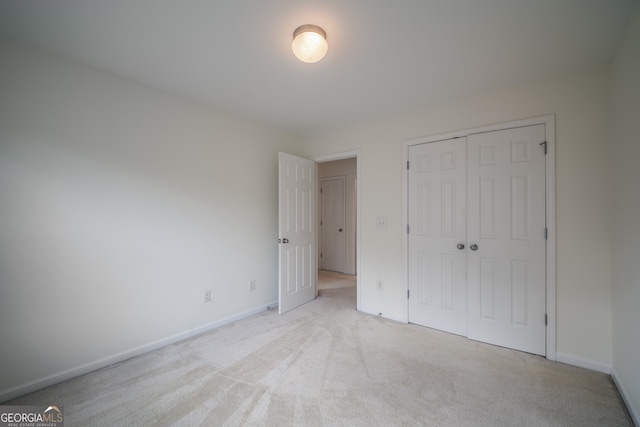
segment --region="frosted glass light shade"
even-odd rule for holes
[[[317,26],[308,24],[298,27],[293,34],[292,50],[297,58],[306,63],[314,63],[320,61],[326,54],[328,50],[328,44],[326,40],[326,32],[321,28]]]

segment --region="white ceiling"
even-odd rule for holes
[[[611,59],[638,0],[202,0],[0,0],[0,34],[21,43],[29,44],[206,103],[220,109],[302,135],[397,114],[523,82],[607,64]],[[325,28],[330,51],[317,65],[298,62],[289,49],[294,28],[308,22]]]

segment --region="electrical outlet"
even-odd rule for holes
[[[387,217],[378,217],[376,223],[376,228],[379,229],[387,229],[388,227],[388,221]]]
[[[377,290],[382,292],[383,290],[384,292],[384,282],[382,280],[378,280],[377,283]]]
[[[203,296],[203,302],[206,303],[211,302],[211,290],[209,289],[210,290],[205,290]]]
[[[255,291],[256,289],[256,281],[257,280],[253,279],[249,281],[249,291]]]

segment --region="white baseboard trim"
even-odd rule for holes
[[[403,323],[407,323],[408,322],[404,321],[403,317],[401,314],[391,313],[383,313],[383,317],[384,317],[391,320]]]
[[[629,393],[626,388],[624,384],[620,381],[615,369],[615,367],[612,367],[611,372],[611,376],[621,396],[632,419],[635,425],[636,426],[640,426],[640,408],[635,405],[633,401],[629,397]]]
[[[607,374],[611,374],[611,365],[593,361],[585,359],[575,356],[560,352],[556,352],[556,361],[558,362],[580,367]]]
[[[377,312],[368,308],[364,307],[366,308],[359,308],[358,311],[364,313],[369,314],[387,319],[396,321],[404,323],[408,323],[403,321],[402,316],[394,313],[382,312]]]
[[[279,302],[275,301],[204,325],[194,329],[190,330],[165,338],[89,363],[38,379],[28,383],[5,390],[0,391],[0,404],[32,392],[51,386],[105,367],[167,346],[184,340],[242,319],[259,313],[277,306]]]

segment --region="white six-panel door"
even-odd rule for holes
[[[466,336],[467,327],[466,251],[457,247],[466,243],[466,233],[466,138],[448,140],[409,147],[409,161],[412,166],[409,171],[409,198],[411,205],[409,212],[409,222],[411,229],[409,236],[409,321],[415,323]]]
[[[321,269],[343,273],[345,270],[345,177],[321,180]]]
[[[541,355],[545,355],[545,198],[545,160],[544,147],[540,145],[545,139],[545,125],[536,125],[468,136],[468,184],[467,188],[468,212],[468,271],[469,309],[468,338]]]
[[[316,294],[315,212],[315,162],[285,153],[279,153],[279,310],[280,314],[284,313],[314,299]]]
[[[471,135],[467,137],[418,145],[409,147],[408,195],[409,199],[409,322],[467,336],[472,339],[542,355],[546,349],[545,306],[545,159],[544,155],[545,125],[537,125]]]

